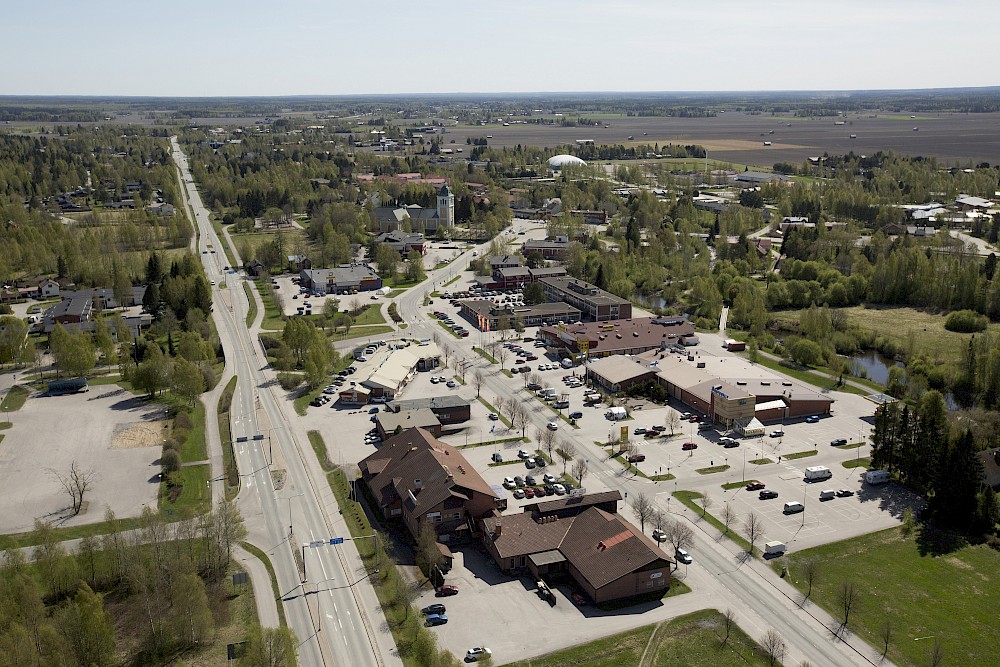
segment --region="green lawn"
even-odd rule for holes
[[[842,582],[851,581],[861,590],[861,597],[851,616],[850,630],[859,634],[875,647],[882,648],[879,630],[887,620],[894,627],[888,657],[899,665],[927,665],[935,639],[940,642],[945,665],[994,665],[1000,652],[1000,635],[997,630],[996,612],[1000,605],[1000,588],[995,575],[1000,568],[1000,553],[984,545],[968,546],[948,552],[943,549],[948,543],[940,536],[916,530],[907,538],[900,527],[787,555],[789,570],[788,581],[804,593],[808,589],[801,574],[801,564],[809,559],[817,559],[820,569],[810,598],[837,618],[841,616],[837,595]]]
[[[848,384],[838,386],[836,378],[827,375],[820,369],[803,370],[797,367],[784,364],[780,361],[772,359],[761,353],[756,363],[765,367],[824,390],[845,392],[860,395],[867,395],[873,392],[858,388]],[[850,379],[856,381],[856,377]]]
[[[205,434],[205,410],[203,404],[199,400],[189,414],[192,428],[180,451],[182,461],[186,463],[190,462],[201,461],[207,459],[207,450]]]
[[[673,492],[673,496],[703,519],[725,535],[726,531],[725,524],[714,516],[709,512],[705,512],[698,502],[703,494],[691,491],[682,490]],[[727,536],[745,551],[750,550],[750,544],[738,532],[738,525],[734,523],[730,528]],[[758,553],[759,549],[754,552]],[[713,509],[710,505],[709,509]]]
[[[209,486],[210,468],[208,464],[182,467],[177,474],[180,480],[181,493],[173,500],[168,497],[169,491],[166,484],[161,485],[159,500],[160,513],[169,520],[173,520],[181,516],[192,516],[206,512],[210,509],[211,496]]]
[[[233,448],[230,424],[231,404],[236,385],[239,378],[235,375],[227,384],[220,396],[218,404],[217,419],[223,455],[224,472],[226,480],[226,498],[231,501],[239,490],[239,475]]]
[[[379,307],[372,305],[367,305],[364,309],[358,316],[353,318],[353,322],[352,326],[363,326],[381,324],[385,324],[386,321]]]
[[[352,327],[346,336],[332,332],[329,336],[331,340],[338,341],[361,338],[369,338],[393,332],[393,326],[387,325],[376,325],[357,327]]]
[[[694,470],[696,473],[703,475],[716,473],[723,472],[730,469],[730,465],[719,465],[717,466],[707,467]]]
[[[243,287],[249,303],[249,307],[246,319],[247,328],[251,326],[256,318],[258,311],[256,300],[254,299],[253,292],[250,286],[249,282],[243,281]]]
[[[257,283],[258,291],[264,307],[264,316],[260,327],[265,330],[283,330],[284,326],[284,319],[275,301],[272,297],[267,285],[262,281],[258,279]]]
[[[5,422],[0,422],[0,430],[4,430],[9,429],[12,427],[12,423],[8,421],[3,421]]]
[[[271,584],[271,591],[278,605],[276,605],[281,627],[287,627],[287,623],[281,598],[281,593],[278,584],[273,566],[267,554],[248,542],[241,542],[240,544],[246,551],[250,553],[263,563],[268,572]],[[262,591],[257,591],[256,594],[262,594]]]
[[[25,402],[29,394],[28,389],[19,385],[14,385],[8,392],[0,404],[0,411],[7,412],[11,412],[19,410]]]
[[[866,468],[870,467],[871,461],[869,457],[862,457],[842,462],[843,467],[850,469],[855,468],[861,467]]]
[[[788,460],[792,460],[814,456],[818,454],[818,450],[807,450],[805,451],[795,452],[785,455],[783,455],[783,459]]]
[[[690,666],[695,667],[745,667],[749,665],[767,665],[767,660],[755,642],[737,626],[733,626],[728,641],[723,645],[725,634],[722,614],[712,608],[679,617],[657,625],[648,625],[540,657],[511,664],[511,667],[631,667],[641,664],[656,667]]]

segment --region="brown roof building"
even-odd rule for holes
[[[508,573],[528,571],[535,577],[568,575],[596,604],[668,589],[674,562],[653,541],[616,513],[601,508],[604,502],[588,505],[577,513],[537,511],[539,507],[550,503],[534,505],[535,510],[509,516],[495,516],[484,519],[483,543],[501,569]]]
[[[380,449],[359,463],[362,478],[385,518],[403,521],[415,540],[424,522],[430,522],[442,542],[471,530],[477,521],[496,511],[499,498],[496,493],[457,449],[438,440],[424,429],[411,428],[384,441]]]
[[[684,318],[637,318],[608,321],[570,324],[563,327],[549,326],[539,330],[538,337],[551,348],[563,348],[569,355],[583,354],[585,347],[588,358],[602,357],[618,354],[636,355],[651,350],[665,349],[673,345],[682,345],[697,340],[694,326]]]

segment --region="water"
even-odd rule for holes
[[[851,374],[860,377],[863,370],[864,377],[883,385],[887,385],[889,371],[893,366],[906,367],[903,363],[885,356],[875,351],[866,352],[849,358]],[[943,396],[948,409],[952,411],[962,409],[951,392],[945,392]]]
[[[665,309],[669,305],[664,297],[657,295],[645,296],[647,295],[634,294],[633,299],[639,303],[643,307],[647,309]]]

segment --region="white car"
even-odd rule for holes
[[[557,483],[552,485],[554,489],[556,494],[557,495],[564,495],[566,492],[566,488],[561,484]]]
[[[438,377],[434,376],[433,375],[430,379],[431,384],[435,384],[439,383],[439,381]]]
[[[525,459],[529,458],[531,455],[530,453],[523,449],[519,449],[518,454],[518,458],[521,459]]]
[[[692,564],[693,560],[689,553],[684,549],[680,548],[676,550],[676,556],[677,560],[683,563],[688,564]]]
[[[502,483],[504,487],[508,489],[512,489],[516,488],[516,484],[513,478],[509,477],[505,477]]]
[[[552,431],[556,431],[559,427],[557,423],[553,422],[548,422],[547,424],[547,428]]]
[[[556,478],[551,474],[545,474],[543,477],[543,483],[548,484],[554,484],[556,480]]]
[[[468,650],[466,656],[466,660],[470,662],[477,662],[481,657],[490,656],[492,655],[490,648],[480,647],[475,647]]]
[[[453,380],[449,380],[445,385],[449,388],[455,388],[459,385],[458,384],[457,382]]]
[[[489,420],[493,421],[497,421],[500,417],[495,413],[491,412],[488,416]]]

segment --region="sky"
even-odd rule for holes
[[[508,92],[840,90],[998,86],[994,28],[1000,21],[998,0],[574,0],[451,0],[352,2],[341,0],[174,0],[165,3],[146,0],[6,0],[0,18],[5,27],[0,45],[0,95],[253,96]]]

